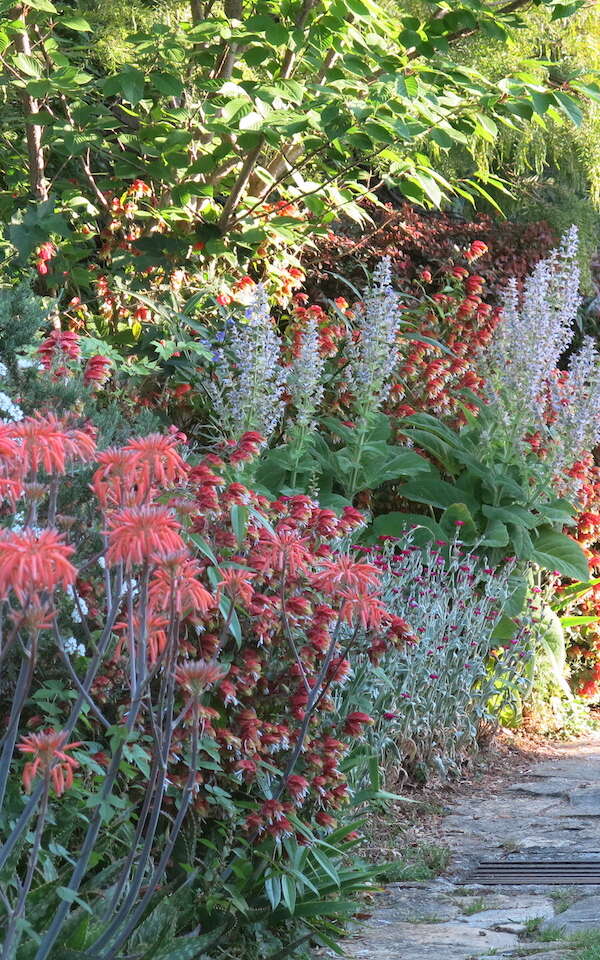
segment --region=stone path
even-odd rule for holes
[[[575,960],[580,950],[568,936],[583,930],[600,929],[600,886],[480,886],[469,882],[468,876],[480,859],[600,859],[600,739],[557,746],[557,758],[534,765],[521,782],[511,785],[499,796],[472,797],[452,805],[443,822],[443,840],[454,852],[447,875],[430,882],[391,883],[377,898],[370,918],[360,932],[345,941],[344,948],[353,960],[489,960],[495,957],[513,958],[530,956],[534,960]],[[560,941],[547,939],[560,930]]]

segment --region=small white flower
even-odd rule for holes
[[[7,368],[4,364],[0,362],[0,377],[5,377],[7,374]]]
[[[0,391],[0,411],[8,416],[1,418],[6,422],[11,422],[23,420],[24,415],[22,409],[5,393]]]
[[[42,369],[42,364],[37,360],[33,358],[25,357],[17,357],[17,365],[19,369]]]
[[[72,622],[77,624],[82,622],[82,616],[86,616],[89,611],[86,603],[84,599],[80,597],[73,591],[73,596],[75,603],[71,616]],[[77,605],[77,599],[79,602]]]
[[[76,653],[80,645],[77,639],[73,636],[63,639],[63,647],[65,651],[68,655],[72,655]]]

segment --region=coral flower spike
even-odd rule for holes
[[[176,614],[181,615],[188,610],[194,613],[205,613],[216,604],[212,594],[200,583],[201,570],[198,562],[190,557],[186,550],[163,558],[155,570],[150,583],[149,597],[152,605],[168,610],[172,603]]]
[[[55,530],[47,529],[39,533],[31,529],[26,529],[20,532],[5,531],[0,536],[0,597],[5,600],[12,589],[22,603],[26,597],[41,591],[52,593],[59,585],[65,588],[74,583],[77,571],[68,559],[74,551],[72,547],[64,543],[60,535]]]
[[[197,700],[210,688],[221,681],[227,673],[227,668],[215,663],[211,663],[203,661],[185,661],[177,667],[175,676],[178,682],[193,699]]]
[[[33,754],[33,759],[26,763],[23,772],[23,782],[26,792],[30,792],[32,783],[38,772],[51,780],[57,795],[61,796],[65,789],[71,788],[73,781],[73,772],[79,765],[75,759],[67,755],[67,751],[79,746],[80,742],[65,743],[69,735],[65,732],[60,732],[53,729],[49,729],[43,732],[31,734],[23,738],[17,747],[22,753]]]
[[[176,437],[155,433],[144,437],[132,439],[125,445],[124,449],[132,454],[134,464],[141,472],[144,479],[148,485],[155,484],[164,487],[172,487],[182,482],[187,476],[188,468],[176,448],[179,441]]]
[[[110,566],[122,562],[129,569],[136,564],[141,564],[155,557],[163,558],[172,553],[185,551],[185,545],[179,534],[181,526],[168,508],[159,506],[126,507],[113,513],[108,518],[108,548],[105,559]]]
[[[67,460],[76,460],[89,461],[95,455],[96,445],[93,434],[70,427],[66,420],[58,418],[52,413],[43,416],[27,417],[12,426],[12,436],[21,443],[19,453],[26,471],[35,473],[41,466],[47,474],[65,474]]]
[[[379,574],[375,566],[371,564],[354,562],[350,557],[341,555],[334,561],[321,561],[322,570],[312,577],[312,583],[315,588],[322,591],[330,592],[340,587],[352,590],[364,589],[378,586],[380,582]]]

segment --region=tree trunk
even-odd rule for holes
[[[39,111],[39,101],[24,91],[21,96],[25,123],[30,187],[33,197],[40,201],[48,200],[48,186],[45,174],[45,163],[42,143],[43,127],[34,120]],[[28,33],[25,29],[23,32],[16,35],[14,43],[17,51],[27,56],[32,56]],[[15,19],[19,19],[26,23],[26,7],[22,5],[11,12]]]

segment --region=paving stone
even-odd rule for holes
[[[505,952],[518,946],[518,940],[516,935],[494,931],[457,922],[430,924],[395,923],[389,924],[376,921],[371,928],[373,936],[368,942],[353,944],[350,955],[357,958],[369,957],[373,960],[391,960],[397,956],[403,960],[407,951],[436,946],[443,957],[452,956],[447,950],[462,951],[455,954],[463,958],[475,953],[483,954],[492,950]]]
[[[549,918],[554,916],[554,906],[552,901],[539,898],[539,902],[524,907],[517,901],[514,906],[501,909],[488,909],[463,917],[466,922],[495,929],[502,925],[514,923],[521,923],[538,917]]]
[[[522,793],[531,796],[563,797],[568,798],[570,793],[574,790],[574,780],[567,778],[550,777],[537,780],[510,785],[507,789],[510,792]]]
[[[540,925],[542,930],[551,927],[559,927],[569,934],[575,933],[583,930],[600,929],[600,895],[583,897],[566,910]]]
[[[392,922],[400,922],[421,923],[425,921],[450,920],[460,915],[460,908],[457,904],[447,900],[435,891],[403,890],[393,890],[388,889],[376,902],[373,912],[374,922],[382,922],[388,924]]]
[[[527,949],[533,948],[533,952],[527,953],[526,955],[520,954],[520,960],[566,960],[573,957],[572,949],[572,945],[561,945],[557,950],[548,950],[548,944],[539,944],[538,946],[543,952],[537,952],[535,944],[526,944]],[[479,960],[495,960],[498,954],[481,957]]]

